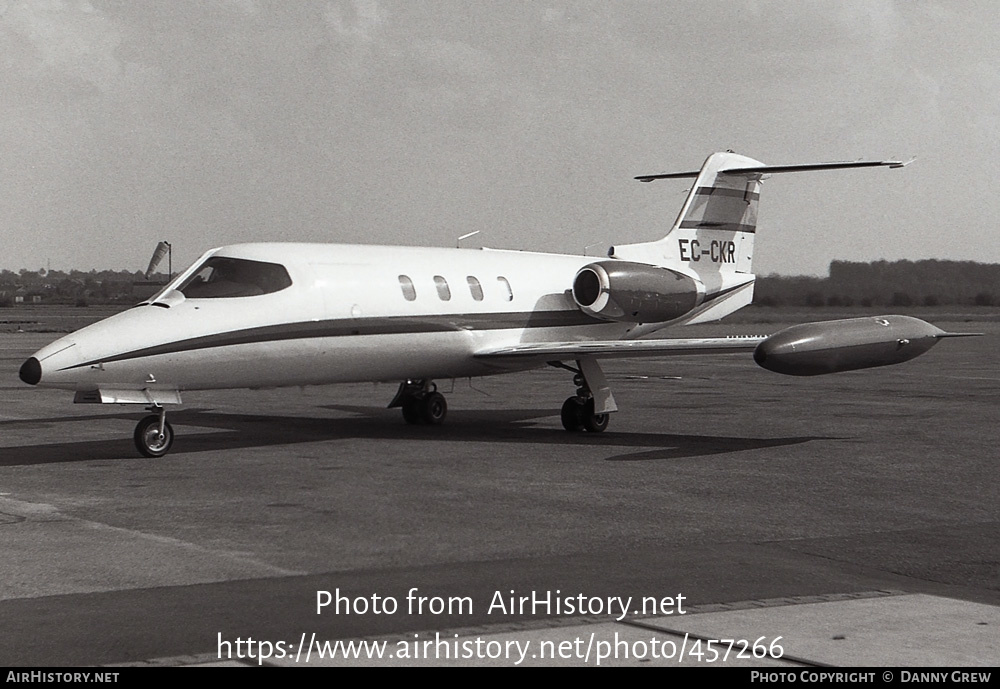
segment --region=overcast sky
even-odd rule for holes
[[[1000,208],[1000,48],[995,1],[753,0],[671,2],[295,0],[25,0],[0,4],[0,268],[144,269],[157,240],[172,241],[177,269],[210,247],[237,242],[274,240],[453,246],[458,235],[482,230],[462,245],[599,253],[609,245],[662,237],[682,202],[687,180],[639,184],[633,175],[697,168],[711,151],[731,149],[769,163],[918,157],[910,167],[778,175],[763,184],[754,268],[758,274],[825,274],[830,260],[945,259],[1000,262],[997,219]]]

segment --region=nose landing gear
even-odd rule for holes
[[[404,420],[409,424],[414,425],[420,424],[439,425],[443,423],[447,414],[447,403],[445,397],[437,391],[437,386],[430,380],[408,380],[401,383],[396,395],[387,407],[391,408],[401,407]]]
[[[154,404],[147,409],[155,413],[143,418],[137,425],[133,436],[136,448],[144,457],[157,458],[166,455],[172,444],[174,436],[172,428],[165,418],[165,408]]]

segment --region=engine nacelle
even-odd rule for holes
[[[579,270],[573,281],[572,295],[575,302],[581,310],[590,315],[604,320],[637,323],[656,323],[669,321],[681,317],[697,305],[699,297],[699,285],[694,279],[668,269],[646,264],[623,261],[602,261],[587,265]]]
[[[877,317],[857,318],[795,325],[773,334],[758,345],[754,352],[754,360],[762,367],[779,373],[802,376],[815,375],[895,364],[909,360],[929,350],[945,333],[937,327],[914,317],[890,315]]]

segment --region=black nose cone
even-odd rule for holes
[[[30,385],[35,385],[40,381],[42,374],[40,363],[35,357],[30,357],[21,367],[19,373],[21,380]]]

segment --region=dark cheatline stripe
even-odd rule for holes
[[[345,336],[389,334],[408,334],[470,330],[497,330],[523,328],[566,327],[604,322],[575,310],[539,312],[517,312],[416,316],[378,317],[299,322],[257,327],[185,339],[84,362],[62,370],[143,357],[244,344]]]
[[[680,227],[684,229],[709,229],[727,231],[733,231],[749,233],[755,233],[756,226],[737,223],[704,221],[700,220],[686,220],[681,222]]]
[[[757,192],[752,192],[748,194],[745,190],[733,189],[717,187],[699,187],[696,191],[696,195],[719,196],[723,196],[755,201],[759,200],[760,194]]]

